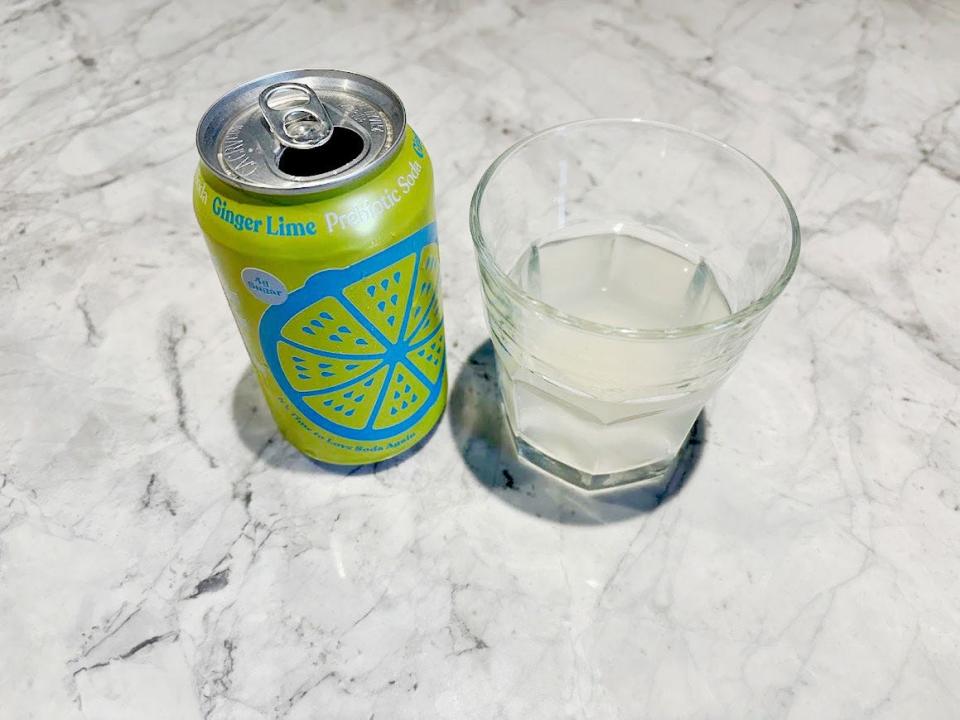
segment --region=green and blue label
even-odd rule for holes
[[[282,303],[267,307],[259,323],[259,340],[268,368],[288,401],[310,422],[339,437],[360,441],[382,441],[406,434],[443,398],[445,349],[439,282],[439,259],[434,222],[403,240],[349,267],[324,270],[311,276],[301,287],[288,293]],[[260,292],[271,292],[269,278],[259,279]]]

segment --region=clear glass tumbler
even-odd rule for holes
[[[718,140],[671,125],[630,119],[600,119],[567,124],[527,137],[502,154],[485,173],[472,199],[470,221],[505,413],[520,456],[581,488],[598,489],[662,477],[672,465],[704,403],[731,370],[797,265],[800,246],[799,224],[788,197],[772,177],[749,157]]]

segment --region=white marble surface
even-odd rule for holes
[[[387,719],[958,718],[960,709],[960,5],[954,2],[796,1],[593,3],[312,3],[29,0],[0,8],[0,291],[5,310],[0,330],[0,717],[56,719]],[[513,140],[538,127],[594,115],[637,115],[677,122],[729,139],[768,166],[795,201],[806,235],[800,270],[733,377],[711,405],[698,464],[681,490],[658,508],[635,494],[616,500],[586,500],[524,470],[498,445],[496,417],[490,414],[483,322],[466,220],[469,195],[484,166]],[[428,445],[412,457],[340,476],[318,470],[276,438],[189,208],[195,123],[208,103],[239,80],[295,66],[333,66],[372,74],[395,86],[436,164],[453,406]]]

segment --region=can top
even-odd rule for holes
[[[199,123],[196,140],[201,162],[222,181],[240,189],[270,195],[289,195],[314,193],[344,185],[383,166],[399,149],[406,127],[404,108],[398,96],[387,86],[369,77],[337,70],[291,70],[268,75],[243,84],[223,96],[208,109]]]

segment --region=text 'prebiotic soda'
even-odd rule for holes
[[[233,313],[272,414],[287,440],[313,459],[340,464],[368,463],[394,456],[426,436],[441,416],[446,400],[446,364],[431,165],[424,146],[406,122],[402,102],[387,86],[365,76],[330,70],[304,70],[279,73],[241,85],[216,102],[202,118],[196,137],[201,160],[195,179],[194,208]]]

